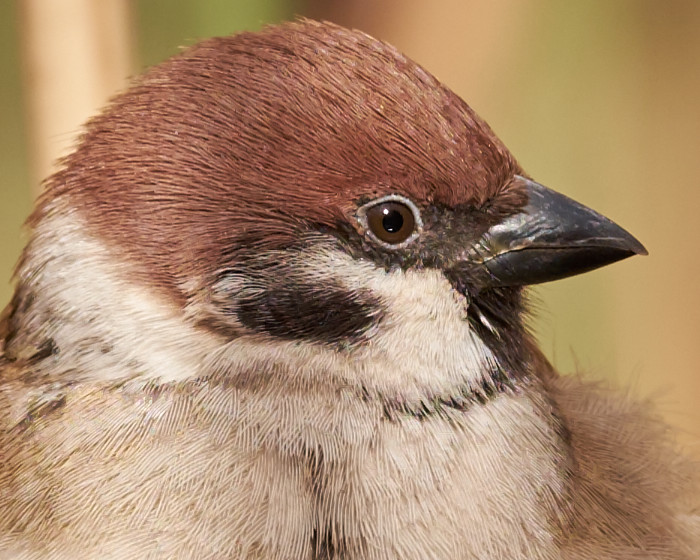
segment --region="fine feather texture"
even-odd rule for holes
[[[459,98],[391,47],[357,31],[305,20],[251,33],[209,40],[154,68],[87,125],[81,143],[52,178],[30,222],[33,234],[17,269],[15,295],[0,324],[0,559],[363,559],[694,560],[700,556],[700,530],[697,469],[675,449],[667,430],[645,404],[574,377],[560,377],[542,356],[524,325],[525,299],[519,286],[476,291],[463,257],[488,228],[520,210],[526,202],[518,164],[485,123]],[[422,230],[414,242],[395,250],[374,243],[357,218],[358,208],[389,193],[408,198],[421,214]]]

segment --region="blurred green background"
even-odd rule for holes
[[[416,0],[207,0],[105,0],[99,4],[117,10],[100,14],[91,0],[56,0],[50,4],[68,16],[61,26],[65,39],[54,39],[36,23],[48,4],[35,0],[0,2],[0,107],[2,111],[0,134],[0,305],[11,297],[10,274],[25,239],[20,226],[29,212],[54,143],[68,139],[84,118],[55,133],[42,128],[41,98],[66,87],[71,100],[87,89],[85,81],[70,77],[70,65],[80,57],[67,55],[52,64],[53,78],[40,81],[34,58],[43,56],[31,45],[46,40],[50,53],[76,34],[80,9],[99,31],[96,42],[112,41],[123,50],[123,63],[98,94],[99,103],[126,85],[125,77],[161,60],[201,38],[235,32],[303,15],[356,27],[395,44],[459,93],[488,121],[534,178],[601,211],[637,235],[651,252],[648,258],[636,258],[586,275],[540,287],[535,291],[536,315],[534,326],[547,353],[564,372],[579,371],[634,387],[638,393],[655,397],[667,419],[683,429],[684,439],[700,455],[696,439],[700,434],[700,289],[700,260],[695,242],[700,238],[700,193],[700,3],[695,0],[587,0],[575,3],[556,0],[435,0],[429,3]],[[108,72],[112,65],[102,61],[98,72]],[[55,117],[56,107],[43,112]],[[83,106],[87,116],[96,109]]]

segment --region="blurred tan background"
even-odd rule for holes
[[[11,297],[10,274],[25,239],[20,227],[54,159],[70,147],[79,125],[114,93],[125,87],[126,78],[201,38],[233,32],[304,15],[359,28],[395,44],[459,93],[488,121],[534,178],[599,210],[637,235],[649,249],[650,257],[635,258],[589,274],[538,288],[536,329],[546,351],[563,372],[581,370],[654,397],[664,415],[681,430],[683,440],[700,459],[700,253],[700,3],[696,0],[586,0],[578,3],[555,0],[224,0],[5,0],[0,3],[0,162],[0,308]]]

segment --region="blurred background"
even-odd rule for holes
[[[589,274],[536,288],[537,315],[533,325],[548,355],[563,372],[578,372],[633,388],[638,395],[654,397],[662,414],[679,429],[684,444],[700,459],[700,286],[700,78],[700,3],[696,0],[585,0],[577,3],[549,0],[233,0],[1,0],[0,11],[0,309],[11,296],[10,274],[28,234],[21,227],[55,159],[69,150],[80,124],[127,84],[128,78],[204,37],[248,30],[302,15],[355,27],[396,45],[457,92],[485,118],[535,179],[595,208],[635,234],[649,249],[650,257],[638,257]]]

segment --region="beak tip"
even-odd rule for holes
[[[505,220],[490,230],[486,245],[496,249],[483,264],[489,270],[484,283],[489,286],[520,286],[551,281],[593,270],[636,255],[648,256],[648,251],[640,241],[620,226],[589,208],[559,193],[527,179],[521,178],[529,192],[529,203],[520,213]]]
[[[621,232],[620,239],[624,245],[624,249],[630,252],[629,256],[633,256],[637,255],[642,256],[647,256],[649,253],[645,246],[635,237],[628,232],[620,228]]]

